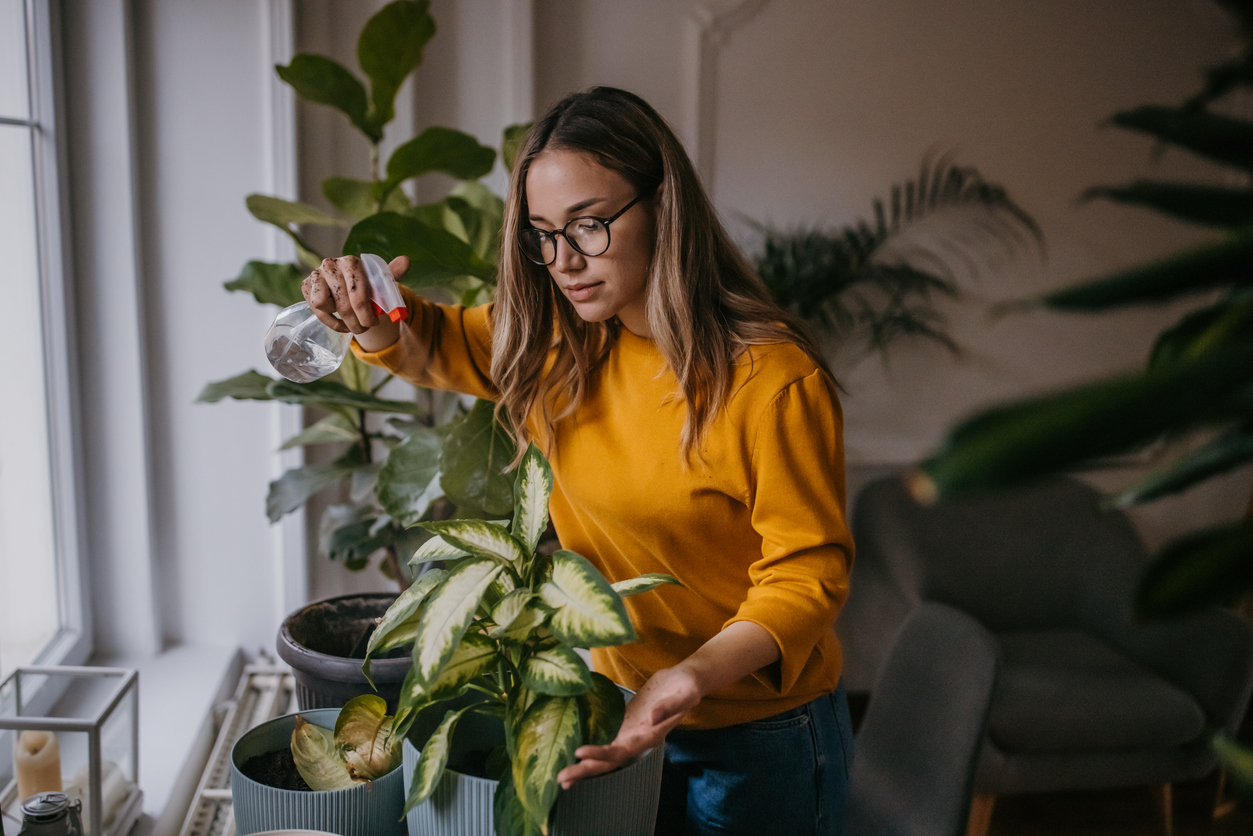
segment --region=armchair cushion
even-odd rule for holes
[[[1205,712],[1191,696],[1090,634],[1079,630],[1026,630],[998,634],[1002,655],[1001,675],[992,702],[988,726],[991,739],[1006,752],[1069,753],[1126,750],[1166,750],[1196,739],[1206,727]]]

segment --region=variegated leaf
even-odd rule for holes
[[[525,559],[525,554],[521,546],[503,526],[481,520],[465,519],[455,519],[443,521],[422,523],[422,527],[436,534],[453,546],[483,557],[506,562],[516,567],[520,567]]]
[[[531,817],[516,794],[511,770],[506,770],[499,780],[493,798],[493,823],[496,836],[539,836],[542,832],[539,826]]]
[[[524,660],[521,670],[524,683],[527,687],[539,693],[557,696],[576,696],[585,692],[592,686],[590,672],[584,662],[574,650],[560,645],[533,653]]]
[[[393,739],[392,730],[395,718],[388,715],[386,701],[377,695],[366,694],[353,698],[341,709],[336,722],[335,739],[343,754],[343,759],[351,776],[358,781],[375,780],[384,776],[401,763],[402,753],[399,738]]]
[[[532,442],[522,460],[514,486],[514,515],[512,529],[513,534],[529,552],[533,552],[548,524],[549,516],[548,504],[553,488],[553,475],[550,467],[537,446]]]
[[[661,585],[668,584],[683,586],[677,579],[670,575],[661,573],[649,573],[627,580],[616,582],[611,585],[614,591],[623,597],[627,597],[651,590]]]
[[[560,550],[554,553],[552,579],[540,586],[541,599],[555,611],[549,623],[550,629],[567,644],[578,647],[612,646],[635,641],[638,636],[631,624],[622,600],[605,579],[584,557],[570,551]]]
[[[506,642],[521,643],[529,640],[551,615],[551,611],[538,601],[531,601],[515,619],[509,628],[501,634],[500,638]]]
[[[533,819],[540,823],[542,832],[547,833],[547,820],[558,790],[557,774],[566,766],[574,762],[574,752],[580,743],[581,732],[577,699],[570,697],[540,696],[530,707],[520,721],[516,743],[517,755],[513,760],[513,778],[520,800]]]
[[[419,613],[418,609],[432,591],[448,574],[444,570],[434,569],[423,574],[391,604],[372,634],[368,644],[362,670],[367,680],[373,686],[370,672],[371,658],[413,641],[416,634]]]
[[[429,688],[429,699],[433,702],[448,698],[469,682],[492,668],[497,663],[498,655],[496,643],[483,635],[466,632],[434,684]]]
[[[502,572],[492,584],[491,591],[497,601],[516,589],[517,585],[512,573],[508,572]]]
[[[421,615],[414,651],[414,665],[417,680],[424,688],[434,682],[464,635],[487,588],[505,568],[500,563],[486,559],[471,558],[457,565],[431,594]]]
[[[584,730],[584,743],[591,745],[607,745],[614,740],[623,721],[625,710],[625,699],[623,693],[610,679],[602,674],[592,672],[592,688],[579,697]]]
[[[491,612],[491,619],[495,626],[489,631],[489,635],[494,638],[498,637],[505,633],[523,611],[528,603],[534,598],[534,594],[530,589],[522,588],[513,590],[500,599]]]
[[[457,711],[449,711],[435,731],[423,747],[414,770],[410,792],[403,810],[406,814],[412,809],[426,801],[437,786],[447,763],[452,736],[457,722],[465,711],[469,710],[468,707]]]
[[[410,567],[433,561],[454,559],[468,556],[469,552],[451,545],[441,537],[435,536],[429,539],[420,546],[409,561]]]
[[[517,758],[517,739],[521,726],[521,722],[527,711],[538,697],[537,693],[523,687],[511,690],[506,700],[504,720],[506,739],[506,746],[510,761],[514,762]]]

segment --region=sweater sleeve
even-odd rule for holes
[[[399,339],[390,346],[377,352],[367,352],[353,339],[352,351],[363,361],[383,368],[412,383],[425,387],[459,392],[490,400],[498,400],[499,394],[490,380],[491,348],[491,304],[469,308],[434,303],[419,296],[407,288],[400,287],[410,315],[401,326]]]
[[[846,521],[842,414],[834,385],[824,373],[817,370],[784,388],[761,415],[754,443],[749,491],[752,526],[762,538],[761,555],[748,570],[752,586],[735,616],[726,622],[750,621],[769,631],[781,649],[781,662],[755,675],[782,696],[791,690],[822,637],[833,629],[836,618],[848,595],[850,573],[854,554],[852,538]]]

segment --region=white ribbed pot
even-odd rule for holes
[[[232,752],[231,786],[236,832],[242,836],[270,831],[311,830],[346,836],[407,836],[403,813],[405,790],[400,768],[377,780],[347,789],[332,791],[295,791],[266,786],[245,776],[240,768],[250,757],[289,748],[297,714],[293,713],[273,719],[246,732],[235,745]],[[332,731],[339,713],[338,707],[298,712],[309,722]]]
[[[664,748],[660,746],[646,752],[630,764],[613,772],[580,781],[569,790],[559,791],[551,819],[550,836],[587,836],[591,834],[613,834],[617,836],[651,836],[655,823],[661,782]],[[497,781],[460,773],[450,768],[445,771],[431,797],[407,814],[408,836],[494,836],[493,801]],[[455,762],[461,752],[488,749],[505,741],[501,721],[474,713],[466,713],[458,723],[450,749],[450,762]],[[410,790],[412,775],[421,751],[409,738],[403,742],[403,779],[406,798]],[[633,694],[623,688],[628,699]]]

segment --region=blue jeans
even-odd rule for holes
[[[853,752],[853,736],[845,692],[842,687],[799,707],[764,719],[719,729],[671,732],[666,740],[665,759],[655,836],[726,836],[733,834],[804,836],[839,836],[843,833],[842,816]]]

